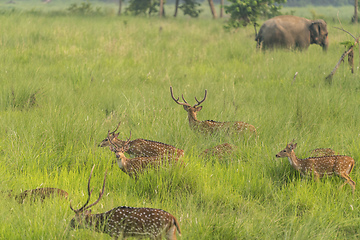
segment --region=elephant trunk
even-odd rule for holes
[[[322,43],[322,47],[324,51],[327,51],[329,43],[328,36],[326,36],[325,41]]]

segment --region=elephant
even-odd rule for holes
[[[329,44],[327,26],[326,22],[323,20],[310,20],[305,18],[289,15],[282,15],[280,16],[274,17],[264,22],[259,31],[255,39],[257,42],[257,48],[260,48],[262,43],[262,48],[263,50],[267,49],[280,48],[296,49],[303,50],[308,48],[310,44],[316,44],[320,45],[325,52],[327,49]]]

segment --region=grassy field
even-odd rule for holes
[[[105,15],[80,16],[10,10],[3,3],[0,18],[0,126],[0,189],[4,194],[0,198],[0,239],[110,239],[107,235],[88,230],[70,230],[68,226],[75,213],[68,207],[70,199],[75,208],[85,204],[88,178],[92,165],[96,165],[92,181],[95,193],[100,189],[106,168],[108,173],[104,198],[93,209],[93,213],[104,212],[118,206],[146,207],[161,208],[173,214],[179,221],[183,239],[358,239],[360,233],[359,190],[353,196],[350,186],[339,189],[344,180],[337,177],[315,181],[303,178],[292,169],[287,159],[278,159],[274,156],[294,138],[298,144],[296,152],[299,157],[307,157],[314,148],[329,147],[342,154],[352,156],[356,162],[360,159],[359,59],[357,50],[355,54],[355,73],[351,74],[348,64],[341,64],[331,84],[324,80],[334,67],[344,50],[340,42],[352,39],[346,34],[334,28],[339,26],[336,8],[316,8],[316,12],[325,16],[328,22],[330,45],[327,54],[318,46],[311,46],[307,51],[299,52],[281,50],[263,53],[256,51],[252,26],[229,33],[223,31],[224,19],[213,20],[209,17],[190,19],[185,17],[160,19],[156,18]],[[185,150],[186,169],[163,169],[146,173],[137,181],[132,180],[114,164],[115,155],[107,149],[97,147],[109,129],[114,129],[120,120],[120,138],[125,138],[132,134],[132,139],[143,138],[164,142]],[[258,139],[250,139],[225,136],[205,137],[190,131],[186,112],[171,99],[169,89],[171,85],[176,96],[183,95],[191,105],[208,90],[208,96],[198,116],[199,120],[245,121],[257,127]],[[55,199],[44,202],[19,204],[4,192],[11,189],[15,193],[39,187],[58,187],[70,193],[68,200]],[[220,162],[216,159],[202,159],[197,156],[205,149],[228,141],[240,148],[235,154]],[[360,28],[348,24],[352,8],[346,7],[338,11],[344,28],[357,36]],[[359,183],[360,172],[357,164],[350,176]],[[296,9],[295,14],[310,17],[309,8]],[[293,83],[295,71],[298,75]]]

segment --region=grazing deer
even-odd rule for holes
[[[130,141],[124,141],[117,138],[120,133],[116,133],[120,123],[119,123],[116,129],[107,136],[99,145],[99,147],[106,147],[111,145],[109,139],[117,146],[121,148],[121,147],[125,147],[125,143],[129,145],[126,149],[126,153],[133,157],[150,157],[162,155],[172,155],[180,157],[184,156],[184,151],[173,146],[159,142],[143,139],[137,139]]]
[[[207,90],[205,90],[205,94],[204,98],[199,102],[195,96],[195,99],[198,103],[193,106],[187,103],[182,94],[183,103],[179,102],[179,98],[174,98],[172,87],[170,87],[170,91],[172,99],[178,104],[183,106],[183,107],[188,113],[188,117],[190,128],[194,131],[196,131],[207,134],[213,134],[221,132],[241,133],[245,131],[256,134],[256,128],[252,125],[241,121],[237,122],[218,122],[211,120],[199,121],[197,118],[197,114],[202,108],[202,106],[198,106],[206,100]]]
[[[111,151],[116,153],[117,162],[120,169],[131,177],[135,177],[137,180],[138,175],[146,169],[151,167],[156,168],[161,165],[165,165],[173,163],[177,163],[180,157],[169,155],[161,155],[149,157],[138,157],[129,159],[123,154],[128,151],[130,139],[126,140],[124,144],[120,147],[112,141],[110,135],[109,131],[108,136]]]
[[[309,175],[314,174],[315,179],[321,178],[325,176],[329,176],[334,174],[340,176],[346,180],[344,184],[342,184],[341,189],[347,182],[352,188],[354,194],[355,186],[355,182],[351,179],[349,175],[353,168],[355,163],[354,159],[348,156],[339,155],[316,157],[311,157],[304,159],[300,159],[296,157],[294,150],[298,144],[296,142],[294,145],[293,141],[286,146],[285,149],[276,154],[276,157],[279,158],[287,157],[292,167],[298,171],[303,175]]]
[[[220,159],[222,159],[224,155],[227,155],[233,153],[237,148],[236,146],[228,143],[224,143],[208,149],[204,150],[200,155],[200,157],[204,157],[211,156],[216,157]]]
[[[330,156],[334,155],[338,155],[335,151],[330,148],[319,148],[312,150],[310,154],[310,156],[315,157]]]
[[[20,203],[25,203],[23,202],[27,199],[31,199],[31,201],[35,201],[35,200],[39,199],[42,201],[46,198],[58,196],[62,198],[63,198],[67,199],[68,195],[68,193],[62,189],[45,187],[46,188],[38,188],[30,190],[26,190],[23,192],[15,196],[15,200],[16,200]]]
[[[116,239],[120,237],[120,239],[124,239],[128,237],[160,239],[165,235],[166,239],[171,240],[176,240],[176,230],[181,234],[178,222],[174,216],[164,210],[149,208],[138,208],[122,206],[120,207],[114,208],[106,212],[97,214],[91,214],[91,210],[87,210],[98,203],[102,197],[104,193],[106,177],[106,172],[105,175],[102,190],[99,195],[99,198],[91,205],[87,206],[90,200],[92,190],[90,190],[90,181],[94,167],[93,166],[88,182],[88,198],[85,204],[77,210],[72,208],[70,203],[70,207],[75,213],[75,217],[71,220],[70,225],[71,228],[92,228],[96,231],[108,234]]]

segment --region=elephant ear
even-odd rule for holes
[[[315,43],[316,44],[320,44],[321,39],[321,35],[327,34],[327,29],[326,22],[322,20],[316,20],[311,23],[309,27],[310,33],[310,42],[311,44]]]

